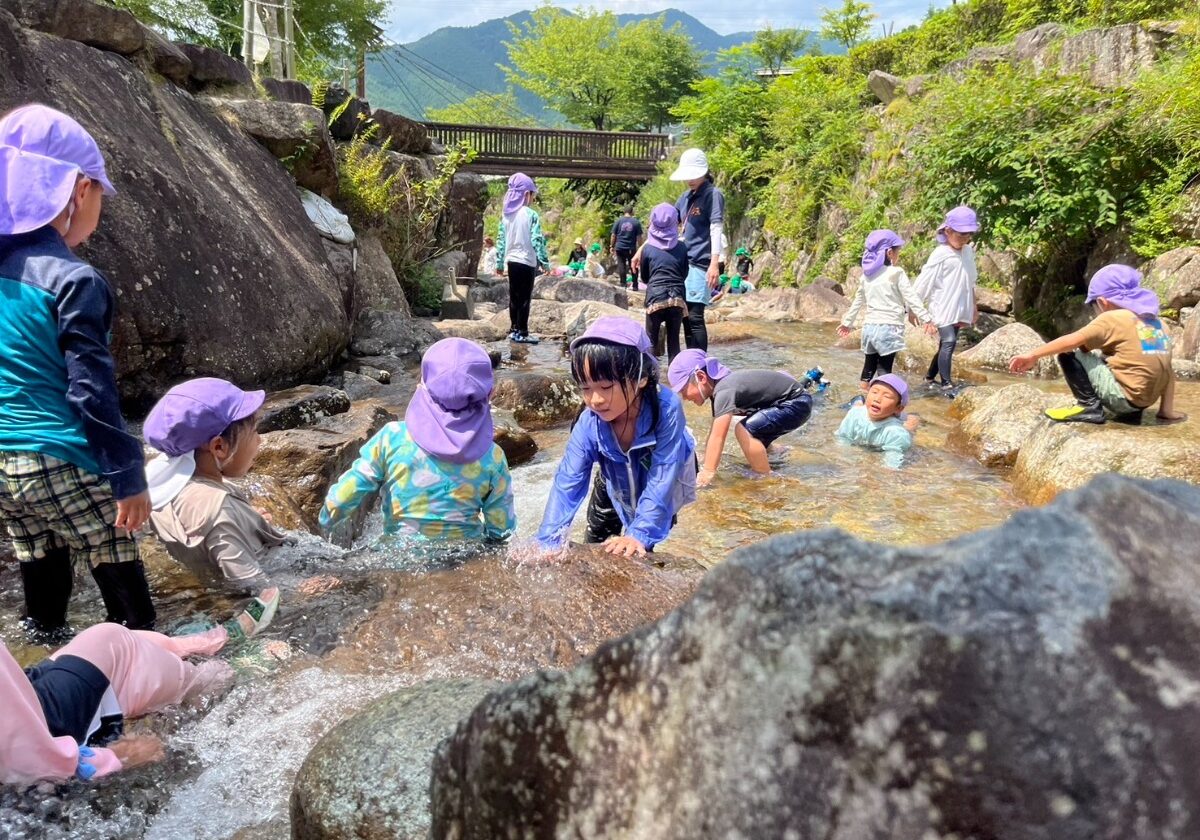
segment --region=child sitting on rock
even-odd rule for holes
[[[422,379],[408,405],[404,421],[388,423],[362,447],[359,457],[329,490],[318,522],[327,531],[352,514],[370,494],[379,491],[386,533],[433,540],[502,540],[511,535],[517,525],[506,454],[493,441],[493,424],[489,400],[493,387],[492,367],[486,352],[476,343],[460,338],[445,338],[430,346],[422,360]]]
[[[1113,263],[1098,270],[1089,283],[1086,303],[1093,304],[1099,315],[1083,328],[1012,359],[1009,369],[1017,374],[1030,371],[1044,356],[1055,355],[1077,403],[1073,406],[1046,410],[1047,416],[1056,421],[1104,424],[1109,415],[1118,422],[1140,425],[1144,410],[1159,400],[1158,423],[1182,422],[1187,416],[1174,410],[1175,383],[1169,341],[1159,318],[1160,301],[1155,293],[1140,286],[1142,276],[1135,268]]]
[[[197,378],[173,387],[152,408],[142,429],[147,443],[162,454],[147,466],[152,507],[151,526],[172,557],[207,582],[219,582],[229,588],[259,593],[243,614],[227,627],[250,637],[269,625],[279,604],[279,590],[270,585],[260,564],[269,550],[288,542],[288,538],[224,479],[245,477],[259,451],[258,412],[265,399],[264,391],[245,392],[226,380],[214,378]]]
[[[907,422],[902,419],[902,413],[908,402],[909,391],[907,383],[899,376],[890,373],[879,376],[869,383],[864,402],[851,407],[836,432],[836,438],[843,443],[882,450],[884,454],[884,465],[892,469],[899,469],[913,441],[912,432],[916,425],[916,418],[911,416]]]
[[[714,420],[706,446],[704,463],[697,478],[697,487],[707,486],[715,475],[734,416],[746,418],[736,428],[735,435],[752,470],[760,474],[770,473],[770,455],[776,454],[771,448],[775,440],[803,425],[811,417],[812,399],[801,382],[786,373],[754,369],[732,372],[715,358],[698,349],[688,349],[679,354],[669,367],[668,377],[671,389],[698,406],[711,399]]]
[[[862,261],[863,276],[851,305],[836,332],[840,337],[847,338],[860,310],[866,305],[861,343],[865,358],[859,385],[865,393],[878,371],[890,375],[897,352],[905,348],[905,317],[908,312],[924,326],[929,335],[938,334],[930,315],[910,283],[906,274],[897,264],[900,247],[906,243],[892,230],[874,230],[867,236]]]
[[[536,539],[544,549],[558,549],[566,543],[573,518],[591,488],[587,514],[586,543],[604,543],[606,552],[624,556],[643,555],[668,536],[680,509],[695,499],[695,449],[678,396],[659,388],[657,363],[645,329],[622,315],[600,317],[569,347],[572,376],[582,389],[584,407],[573,426]],[[600,466],[593,484],[593,466]]]

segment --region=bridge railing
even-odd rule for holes
[[[667,135],[629,132],[611,132],[480,126],[436,123],[425,123],[430,136],[446,145],[456,145],[464,142],[477,151],[481,157],[568,163],[599,164],[605,162],[654,164],[666,155],[669,139]]]

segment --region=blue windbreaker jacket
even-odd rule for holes
[[[683,506],[695,500],[695,443],[688,431],[680,399],[673,391],[659,388],[659,424],[654,428],[651,404],[644,402],[639,412],[634,442],[627,454],[621,450],[611,426],[592,411],[585,410],[573,429],[556,475],[537,538],[544,547],[557,548],[566,543],[572,521],[591,488],[592,466],[598,462],[612,502],[628,536],[650,548],[668,537],[673,518]]]
[[[53,456],[107,479],[117,500],[136,495],[146,489],[142,448],[138,439],[127,432],[120,412],[113,360],[108,345],[115,301],[108,282],[100,272],[73,254],[54,228],[46,227],[26,234],[0,237],[0,450],[34,451]]]

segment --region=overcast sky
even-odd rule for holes
[[[839,6],[841,1],[783,0],[673,0],[594,0],[583,5],[623,13],[649,13],[672,7],[690,14],[721,34],[757,29],[769,24],[776,28],[818,29],[822,6]],[[538,3],[525,0],[393,0],[388,35],[399,43],[409,43],[443,26],[470,26],[489,19],[504,17],[521,10],[535,7]],[[891,22],[898,29],[922,19],[930,6],[930,0],[872,0],[880,22]],[[563,1],[554,5],[571,8],[581,4]],[[947,6],[950,0],[932,0],[936,7]]]

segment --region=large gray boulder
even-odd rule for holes
[[[117,297],[113,345],[122,394],[131,411],[143,410],[179,379],[203,375],[218,376],[256,387],[279,388],[324,371],[345,346],[348,320],[340,292],[317,235],[302,209],[293,180],[264,148],[174,85],[150,81],[134,64],[118,55],[19,27],[11,16],[0,10],[0,112],[28,101],[41,101],[73,115],[97,138],[118,194],[106,200],[99,228],[80,254],[107,274]]]
[[[1200,247],[1192,246],[1185,246],[1165,252],[1148,264],[1145,269],[1145,284],[1156,291],[1159,295],[1163,308],[1178,310],[1185,307],[1193,307],[1200,303]]]
[[[594,301],[605,303],[624,309],[629,308],[629,297],[626,290],[609,282],[584,278],[558,277],[543,275],[535,281],[533,292],[534,297],[547,300],[553,300],[566,304]]]
[[[1175,349],[1175,358],[1182,360],[1200,362],[1200,305],[1191,311],[1183,323],[1183,332]]]
[[[376,108],[371,115],[372,121],[380,127],[371,140],[381,144],[387,142],[391,149],[398,152],[418,155],[427,153],[430,149],[428,133],[422,124],[394,112]]]
[[[68,40],[79,42],[100,49],[126,55],[137,53],[144,48],[146,41],[145,29],[129,11],[85,0],[0,0],[0,8],[10,12],[24,26]]]
[[[931,838],[1183,840],[1200,835],[1200,789],[1195,782],[1195,756],[1200,746],[1200,566],[1180,548],[1200,541],[1200,490],[1182,483],[1105,477],[1047,507],[1019,512],[1007,525],[935,546],[909,550],[866,544],[833,529],[786,535],[739,550],[709,572],[694,598],[653,626],[609,643],[573,671],[536,673],[488,697],[439,749],[433,763],[431,837],[479,840],[502,837],[758,838],[927,840]]]
[[[191,64],[188,85],[193,91],[224,92],[233,91],[251,96],[254,86],[250,71],[240,61],[221,51],[213,48],[191,44],[176,44]]]
[[[254,99],[204,98],[204,102],[229,123],[255,139],[286,166],[299,185],[331,199],[337,194],[338,178],[336,155],[322,112],[313,106],[289,102]]]
[[[474,276],[482,254],[484,227],[484,214],[488,200],[488,186],[483,177],[474,173],[460,172],[455,174],[450,184],[445,207],[437,225],[437,241],[447,247],[461,251],[466,254],[463,276]]]
[[[582,406],[582,400],[578,389],[569,375],[561,373],[519,372],[504,372],[496,381],[491,400],[493,406],[512,411],[517,422],[527,429],[543,429],[568,422],[576,416]]]
[[[884,105],[890,104],[904,89],[903,80],[896,76],[877,69],[870,71],[867,77],[867,85],[872,94]]]
[[[355,322],[353,338],[350,349],[353,354],[360,357],[391,356],[399,358],[423,353],[428,346],[441,338],[437,331],[427,322],[414,318],[406,312],[385,310],[370,309],[362,311]]]
[[[965,365],[1004,371],[1008,369],[1011,359],[1015,356],[1029,352],[1045,343],[1037,332],[1025,324],[1015,322],[1000,328],[988,335],[977,345],[957,356],[960,362]],[[1034,375],[1051,378],[1061,375],[1056,359],[1052,356],[1040,359],[1033,371]]]

